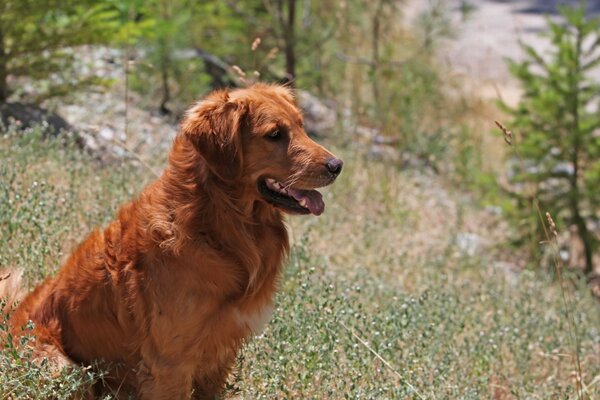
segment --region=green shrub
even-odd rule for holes
[[[596,108],[600,100],[600,85],[592,79],[590,72],[600,64],[600,25],[597,20],[587,18],[583,4],[580,8],[560,8],[564,22],[548,20],[551,47],[548,54],[542,54],[531,46],[523,44],[527,57],[523,62],[510,61],[511,72],[522,82],[524,93],[517,108],[503,107],[514,117],[510,126],[519,132],[515,144],[523,160],[515,160],[513,181],[519,189],[515,194],[520,204],[522,226],[529,231],[530,248],[537,249],[537,243],[542,235],[542,223],[530,202],[534,198],[539,199],[542,209],[550,212],[559,224],[559,228],[566,229],[573,226],[584,247],[584,257],[579,266],[588,275],[594,270],[593,256],[598,246],[598,238],[590,231],[589,224],[598,218],[600,177],[600,139],[597,134],[600,124],[600,118]]]
[[[110,39],[111,25],[114,15],[106,10],[102,4],[89,0],[3,0],[0,4],[0,102],[5,102],[15,88],[10,86],[8,78],[25,76],[35,79],[38,86],[36,95],[37,101],[50,96],[67,94],[72,90],[81,86],[102,82],[97,76],[82,76],[75,71],[74,62],[77,57],[77,50],[73,47],[89,44],[107,43]],[[40,80],[46,84],[40,86]]]

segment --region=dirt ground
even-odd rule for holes
[[[520,59],[524,56],[519,44],[519,40],[542,50],[548,47],[548,40],[542,35],[546,30],[546,17],[557,18],[557,6],[563,4],[577,6],[580,0],[407,0],[405,6],[405,15],[408,20],[413,20],[422,12],[434,4],[440,4],[452,19],[455,30],[455,37],[449,39],[440,50],[440,57],[458,74],[463,75],[475,84],[485,97],[496,98],[500,95],[509,102],[517,101],[519,95],[518,83],[510,76],[506,62],[507,58]],[[600,12],[600,0],[587,0],[589,16],[597,16]],[[594,73],[600,80],[600,70]]]

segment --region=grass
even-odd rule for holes
[[[345,170],[336,184],[323,192],[327,207],[323,217],[289,219],[294,246],[277,299],[277,308],[265,331],[245,346],[227,391],[226,398],[257,399],[283,398],[446,399],[504,399],[577,398],[567,321],[563,313],[560,287],[541,271],[533,269],[518,271],[500,267],[510,250],[497,246],[507,232],[501,218],[477,206],[467,195],[456,190],[436,176],[404,170],[369,159],[349,147],[335,149],[345,160]],[[71,139],[44,139],[38,127],[19,134],[10,128],[0,138],[0,265],[22,267],[31,286],[56,271],[64,257],[86,233],[110,220],[119,204],[135,195],[153,175],[134,158],[103,166],[76,148]],[[81,369],[56,376],[26,360],[28,355],[7,347],[0,351],[0,398],[65,398],[99,376],[94,371]],[[579,341],[584,385],[588,398],[600,398],[600,315],[597,302],[575,278],[566,276],[573,300],[572,312]],[[462,250],[457,237],[466,232],[480,236],[483,247],[473,255]],[[159,167],[162,160],[154,160],[152,166]]]
[[[22,337],[19,347],[14,346],[10,343],[5,344],[0,353],[0,369],[2,373],[0,377],[0,397],[4,399],[66,399],[76,395],[83,395],[86,386],[102,378],[102,371],[98,372],[89,367],[76,369],[64,369],[57,373],[50,370],[49,366],[45,363],[40,364],[33,361],[31,349],[27,346],[34,338],[27,334]],[[2,323],[0,327],[0,334],[6,334],[6,324]],[[0,306],[0,311],[4,310],[5,304]],[[27,329],[32,329],[31,325]]]

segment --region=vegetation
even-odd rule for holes
[[[460,216],[445,203],[431,204],[432,189],[418,185],[420,176],[390,168],[383,162],[365,160],[363,153],[344,147],[336,149],[348,161],[340,182],[324,191],[327,212],[319,218],[290,218],[291,228],[296,240],[277,301],[276,311],[264,333],[250,342],[240,356],[237,371],[231,378],[226,398],[469,398],[567,398],[575,396],[570,358],[563,356],[571,351],[559,289],[540,271],[510,272],[492,264],[489,257],[463,255],[453,239],[455,226],[481,220],[481,214],[472,209]],[[5,161],[0,168],[0,264],[23,267],[32,286],[54,271],[72,247],[95,226],[101,226],[111,219],[119,203],[131,198],[153,175],[133,160],[116,165],[102,165],[77,150],[69,139],[42,139],[41,129],[30,129],[22,135],[11,129],[0,139],[0,157]],[[89,381],[100,378],[89,370],[75,371],[53,378],[10,347],[0,351],[1,371],[0,398],[12,393],[42,400],[52,389],[60,399],[69,391],[83,390]],[[600,372],[596,347],[600,339],[600,319],[596,301],[586,289],[575,291],[574,315],[581,346],[583,381],[589,384]],[[590,399],[600,395],[597,384],[587,389]],[[328,232],[346,232],[342,242]],[[431,224],[443,215],[444,224]],[[428,210],[421,206],[429,200]]]
[[[598,247],[598,239],[587,226],[598,218],[600,177],[600,140],[596,134],[600,126],[600,117],[596,108],[600,100],[600,85],[590,77],[590,72],[600,64],[600,25],[597,20],[586,18],[584,8],[570,8],[562,7],[562,15],[567,23],[548,20],[550,37],[552,45],[549,57],[530,46],[522,45],[528,56],[524,62],[511,62],[512,73],[522,82],[524,94],[517,108],[504,107],[515,117],[511,125],[523,135],[517,138],[522,163],[518,163],[512,182],[526,184],[515,194],[530,214],[529,220],[535,228],[529,237],[532,242],[537,242],[543,231],[535,208],[526,206],[535,198],[539,200],[542,209],[550,211],[565,229],[572,226],[576,237],[582,244],[583,250],[581,255],[571,254],[570,264],[590,275],[594,269],[593,257]]]
[[[28,344],[36,339],[25,332],[17,346],[9,341],[0,352],[0,366],[3,372],[0,376],[0,396],[5,399],[16,399],[20,398],[35,399],[65,399],[84,394],[88,386],[102,377],[90,368],[63,369],[58,373],[51,371],[47,363],[39,363],[33,360],[31,349]],[[0,335],[7,335],[7,325],[3,322],[0,326]],[[0,313],[6,306],[3,301],[0,305]],[[32,326],[26,328],[31,330]]]
[[[100,82],[96,76],[80,76],[73,73],[74,62],[77,58],[76,52],[73,46],[106,43],[109,38],[106,24],[113,16],[91,0],[47,0],[41,1],[31,0],[3,0],[0,4],[0,103],[5,102],[15,88],[9,83],[9,79],[25,76],[46,84],[36,89],[35,94],[38,101],[47,96],[63,94],[83,85]]]

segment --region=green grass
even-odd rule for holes
[[[97,371],[92,368],[64,369],[59,373],[52,371],[46,362],[36,363],[32,358],[32,351],[28,345],[34,338],[28,334],[24,334],[21,339],[18,346],[14,346],[12,342],[4,343],[0,353],[0,398],[5,399],[67,399],[74,395],[83,394],[88,385],[102,378],[103,371]],[[3,322],[0,326],[0,336],[6,334],[7,325]],[[4,309],[5,305],[3,302],[0,306],[0,312]],[[31,324],[26,330],[32,329]]]
[[[291,218],[290,223],[294,246],[277,299],[277,308],[264,333],[250,341],[240,355],[237,371],[231,377],[226,397],[249,399],[293,398],[436,399],[518,399],[575,398],[572,353],[559,287],[536,269],[512,272],[494,266],[507,250],[497,246],[506,227],[436,177],[408,172],[366,158],[344,147],[336,152],[346,160],[345,171],[333,187],[322,190],[328,207],[322,218]],[[39,128],[19,134],[9,129],[0,139],[0,265],[23,268],[30,286],[56,271],[73,246],[95,226],[103,225],[112,218],[119,204],[135,195],[152,176],[133,159],[104,166],[72,145],[70,140],[44,140]],[[35,367],[19,349],[6,347],[0,351],[0,398],[64,398],[98,377],[92,370],[65,371],[61,376],[52,376],[45,366]],[[600,375],[600,306],[585,287],[574,282],[571,289],[585,385]],[[458,232],[477,232],[492,243],[486,250],[472,257],[460,253],[454,243]],[[586,393],[591,398],[600,398],[600,383],[596,382]]]

